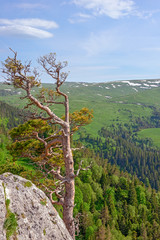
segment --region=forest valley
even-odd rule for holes
[[[138,138],[136,133],[140,128],[147,127],[153,127],[154,123],[158,128],[157,112],[155,112],[151,119],[144,120],[142,119],[136,119],[129,125],[116,124],[107,129],[102,128],[98,138],[94,138],[86,133],[84,129],[80,130],[78,142],[72,141],[73,148],[80,148],[73,152],[75,165],[76,170],[79,166],[79,162],[83,159],[85,168],[91,164],[91,168],[86,171],[81,171],[79,175],[76,179],[75,205],[74,214],[76,225],[76,239],[121,240],[142,239],[160,239],[160,204],[159,181],[159,164],[160,150],[152,146],[152,141],[148,139],[143,140]],[[44,186],[48,186],[53,183],[49,176],[46,181],[38,166],[28,159],[22,158],[15,161],[7,149],[11,140],[8,134],[8,130],[23,123],[22,111],[3,102],[0,102],[1,108],[0,116],[1,120],[1,131],[0,155],[1,163],[0,174],[7,172],[11,172],[19,175],[31,180],[40,188],[47,193]],[[62,206],[57,206],[58,213],[62,216]]]

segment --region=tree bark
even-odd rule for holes
[[[62,147],[63,145],[63,150],[65,165],[66,180],[68,180],[65,183],[65,192],[63,208],[63,219],[66,226],[69,232],[73,239],[75,239],[75,227],[73,215],[74,202],[75,192],[74,170],[74,164],[72,152],[70,144],[70,129],[69,125],[64,128],[64,133]]]

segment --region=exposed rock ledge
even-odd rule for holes
[[[49,200],[44,193],[33,184],[29,181],[19,176],[10,173],[6,173],[0,176],[0,240],[6,240],[6,231],[4,228],[4,224],[6,220],[7,216],[7,207],[6,200],[9,199],[8,201],[9,205],[8,208],[11,213],[15,214],[16,220],[18,225],[14,234],[10,238],[10,240],[64,240],[72,240],[63,222]]]

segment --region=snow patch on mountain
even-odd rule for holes
[[[109,96],[105,96],[106,98],[111,99],[113,97]]]
[[[139,91],[135,88],[131,88],[134,90],[137,92]]]
[[[128,81],[123,81],[121,82],[126,83],[131,86],[141,86],[141,83],[135,83]]]
[[[117,87],[113,84],[111,84],[113,88],[115,88]]]

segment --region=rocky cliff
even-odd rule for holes
[[[49,200],[44,193],[33,184],[29,181],[19,176],[10,173],[6,173],[0,176],[0,240],[64,240],[72,240],[63,222]]]

